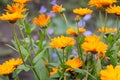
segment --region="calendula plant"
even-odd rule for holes
[[[45,7],[42,7],[42,10],[38,11],[41,13],[38,16],[34,14],[34,18],[29,22],[27,17],[29,13],[27,13],[29,9],[27,8],[26,7],[27,2],[31,2],[31,0],[13,0],[11,4],[8,4],[6,10],[5,8],[5,13],[4,13],[0,16],[0,20],[4,20],[9,22],[12,27],[13,32],[14,34],[14,38],[11,42],[14,44],[12,45],[6,45],[8,46],[14,50],[19,54],[19,58],[15,59],[14,58],[7,60],[1,64],[0,65],[0,75],[1,79],[6,80],[20,80],[20,79],[19,75],[21,71],[32,71],[33,73],[34,79],[32,80],[120,80],[120,46],[120,29],[118,24],[120,13],[119,11],[120,7],[118,4],[117,6],[117,0],[89,0],[88,5],[91,7],[96,7],[96,10],[100,11],[99,12],[99,19],[102,25],[98,25],[100,26],[97,31],[93,32],[90,31],[86,29],[85,21],[85,17],[89,15],[89,19],[94,13],[93,9],[86,8],[81,8],[83,7],[73,9],[73,15],[75,15],[74,22],[75,22],[73,27],[70,22],[67,18],[65,14],[66,9],[62,7],[65,5],[58,5],[55,0],[51,2],[52,6],[51,11],[47,14]],[[66,29],[66,34],[56,35],[52,35],[53,30],[50,27],[51,24],[55,22],[51,19],[54,19],[56,13],[60,18],[64,19],[67,30],[65,27],[63,30]],[[114,28],[110,27],[107,27],[107,22],[109,15],[107,14],[114,14],[116,17],[116,22]],[[36,31],[38,39],[33,39],[32,34],[35,30]],[[16,28],[15,30],[16,24],[19,31],[21,38],[18,38]],[[102,15],[101,11],[103,11],[106,15]]]

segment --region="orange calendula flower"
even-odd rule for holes
[[[92,42],[85,42],[81,45],[83,49],[84,49],[86,53],[89,52],[97,53],[98,54],[98,58],[105,57],[105,53],[107,49],[107,45],[104,43],[100,41],[96,41]]]
[[[23,63],[22,59],[18,58],[19,59],[15,59],[13,58],[9,60],[4,63],[5,64],[13,65],[14,66],[18,66],[22,64]]]
[[[74,59],[66,61],[65,64],[71,67],[71,68],[68,68],[67,71],[70,70],[72,70],[72,68],[77,68],[81,67],[83,64],[83,62],[78,58],[74,58]]]
[[[58,69],[56,68],[52,68],[52,71],[50,73],[51,76],[55,74],[56,72],[57,74]]]
[[[19,59],[15,59],[13,58],[9,60],[4,62],[4,63],[0,65],[0,75],[6,75],[11,73],[15,70],[17,66],[21,65],[23,63],[21,59],[17,58]]]
[[[53,38],[50,44],[51,47],[54,48],[60,48],[61,49],[66,47],[67,46],[73,46],[75,42],[74,39],[75,38],[69,37],[59,36],[61,37]]]
[[[117,31],[117,29],[115,28],[109,28],[101,27],[103,28],[99,28],[98,31],[98,32],[102,32],[111,33],[116,33]]]
[[[117,0],[90,0],[88,4],[91,6],[97,6],[95,7],[100,8],[105,7],[117,2]]]
[[[21,12],[19,13],[24,12],[28,9],[24,8],[26,6],[23,4],[15,3],[11,5],[7,5],[7,10],[5,11],[9,12],[13,12],[11,13],[17,12]]]
[[[52,6],[52,8],[51,12],[54,12],[55,13],[64,11],[64,7],[63,9],[61,4],[59,7],[59,5],[56,5]]]
[[[101,70],[100,73],[100,79],[103,80],[120,80],[120,66],[117,66],[113,67],[112,65],[108,65],[106,69],[105,70]]]
[[[96,42],[97,40],[97,43],[100,39],[100,36],[94,35],[89,35],[91,36],[86,36],[84,40],[86,42]]]
[[[7,75],[13,72],[16,68],[13,66],[8,65],[4,64],[5,65],[0,65],[0,75]]]
[[[91,14],[92,12],[93,11],[87,8],[75,8],[77,9],[73,9],[73,13],[74,13],[81,16],[85,16],[87,14]]]
[[[11,23],[15,23],[17,20],[25,17],[26,16],[22,14],[17,12],[13,13],[9,13],[7,12],[6,14],[2,14],[2,16],[0,16],[0,20],[7,20]]]
[[[115,14],[116,15],[120,16],[120,6],[112,5],[114,6],[110,5],[111,6],[106,9],[107,13]]]
[[[77,28],[68,28],[66,32],[68,34],[75,36],[77,35]],[[81,33],[81,34],[85,32],[87,30],[83,28],[79,28],[79,33]]]
[[[39,27],[44,28],[48,27],[48,24],[50,20],[50,16],[48,16],[44,14],[40,14],[37,19],[36,17],[35,19],[34,17],[33,22],[36,23]]]
[[[30,2],[30,0],[12,0],[17,3],[24,4],[28,2]]]

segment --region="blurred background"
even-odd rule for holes
[[[75,27],[75,19],[74,21],[75,16],[72,11],[74,8],[85,7],[89,8],[95,11],[93,13],[92,15],[87,15],[84,19],[84,25],[86,29],[92,32],[97,30],[98,27],[101,27],[101,24],[99,19],[98,10],[97,11],[95,7],[92,8],[88,6],[88,1],[90,0],[56,0],[57,4],[62,4],[63,8],[67,9],[66,10],[65,12],[67,19],[68,17],[69,25],[70,26],[66,26],[65,22],[63,18],[61,18],[59,14],[55,14],[52,19],[51,22],[52,22],[51,24],[49,29],[48,27],[48,33],[51,35],[58,35],[65,34],[67,28],[72,26]],[[11,42],[13,38],[13,34],[11,28],[12,27],[10,23],[6,21],[0,21],[0,63],[4,62],[4,61],[9,59],[10,58],[15,57],[19,57],[19,55],[14,51],[7,46],[7,44],[12,45]],[[49,13],[52,7],[51,2],[53,0],[31,0],[31,2],[27,3],[27,5],[26,7],[30,10],[26,11],[28,12],[27,20],[32,24],[32,20],[33,18],[38,16],[40,13],[41,8],[44,7],[46,9],[46,13]],[[7,4],[11,4],[12,2],[12,0],[0,0],[0,14],[1,16],[2,12],[3,14]],[[110,15],[110,17],[108,14],[109,18],[108,16],[107,26],[110,27],[114,27],[115,25],[115,21],[116,17],[114,15]],[[28,75],[30,79],[29,80],[33,80],[32,76],[29,76],[33,74],[31,73],[27,74],[25,71],[24,74],[19,74],[24,78],[19,80],[28,80],[28,77],[27,79]],[[33,34],[33,38],[36,38],[37,36],[35,32]],[[82,24],[82,23],[80,21],[79,26],[80,28]],[[103,18],[105,13],[103,12],[102,11]],[[20,38],[19,31],[18,33],[18,37]],[[120,4],[120,0],[118,0],[118,4]],[[17,30],[17,26],[16,24],[16,28]]]

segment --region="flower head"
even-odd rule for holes
[[[11,59],[7,61],[6,61],[0,65],[0,75],[6,75],[11,73],[15,70],[17,66],[21,65],[23,63],[21,59],[17,58],[19,59],[15,59],[13,58]]]
[[[2,14],[2,16],[0,16],[0,20],[7,20],[12,23],[15,23],[17,20],[25,17],[26,16],[22,14],[17,12],[13,13],[9,13],[7,12],[6,14]]]
[[[52,7],[51,13],[52,12],[56,13],[60,12],[60,13],[64,11],[64,7],[63,9],[61,4],[59,7],[59,5],[55,5],[53,6]]]
[[[112,65],[108,65],[106,69],[105,70],[101,70],[100,72],[100,76],[101,80],[120,80],[120,66],[117,66],[113,67]]]
[[[75,42],[74,39],[75,38],[69,37],[60,36],[56,38],[53,38],[50,44],[51,47],[54,48],[60,48],[60,49],[64,48],[68,46],[73,46]]]
[[[111,6],[106,9],[107,13],[116,14],[114,15],[119,15],[120,17],[120,6],[112,5],[114,6],[110,5]]]
[[[11,5],[7,5],[7,10],[5,11],[13,13],[15,12],[22,13],[20,12],[24,12],[28,9],[24,8],[26,6],[24,4],[14,3]]]
[[[31,0],[12,0],[17,3],[24,4],[30,1]]]
[[[117,2],[117,0],[90,0],[88,4],[91,6],[97,6],[95,7],[100,8],[111,5],[112,4]]]
[[[98,32],[102,32],[111,33],[116,33],[117,31],[117,29],[115,28],[109,28],[101,27],[103,28],[99,28],[98,31]]]
[[[48,16],[44,14],[40,14],[37,19],[36,17],[35,19],[34,17],[33,22],[36,23],[39,27],[44,28],[48,27],[48,24],[50,20],[50,16]]]
[[[96,42],[98,41],[93,41],[95,42],[85,42],[81,45],[84,50],[86,53],[90,52],[97,53],[98,54],[98,58],[105,57],[105,53],[107,49],[107,45],[104,43],[100,41]]]
[[[100,39],[100,36],[94,35],[95,34],[87,36],[86,36],[84,40],[84,42],[96,42],[97,40],[97,43]]]
[[[98,54],[98,58],[103,57],[105,57],[105,53],[107,49],[107,45],[103,42],[98,40],[100,40],[100,37],[95,35],[90,35],[92,36],[86,36],[84,40],[84,43],[81,45],[84,50],[86,53],[89,52],[97,53]]]
[[[80,20],[78,23],[78,27],[82,27],[81,28],[85,26],[86,26],[86,22],[84,20]]]
[[[53,0],[49,3],[51,3],[51,5],[58,5],[56,4],[57,0]]]
[[[39,13],[43,14],[44,13],[48,10],[44,7],[46,6],[41,6],[40,11],[39,9]]]
[[[57,74],[58,69],[56,68],[52,68],[52,71],[50,73],[51,76],[55,74],[56,72]]]
[[[70,70],[72,70],[72,68],[77,68],[81,67],[83,64],[83,62],[78,58],[74,58],[74,59],[66,61],[65,64],[71,67],[71,68],[68,68],[67,71]]]
[[[78,14],[76,15],[84,16],[88,14],[91,14],[92,12],[93,11],[87,8],[75,8],[74,10],[73,8],[73,13]]]
[[[18,58],[19,59],[15,59],[13,58],[9,60],[4,63],[5,64],[13,65],[14,66],[18,66],[22,64],[23,63],[22,59]]]
[[[66,32],[68,34],[75,36],[77,35],[77,28],[68,28]],[[85,32],[87,30],[83,28],[79,28],[79,33],[81,34]]]
[[[84,32],[84,36],[88,36],[92,35],[92,32],[90,30],[86,30],[88,31]]]

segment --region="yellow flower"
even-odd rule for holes
[[[107,13],[109,13],[114,14],[119,16],[120,14],[120,6],[112,5],[114,6],[109,5],[111,6],[106,9]]]
[[[83,62],[78,58],[74,58],[74,59],[66,61],[65,64],[71,67],[71,68],[65,69],[67,70],[65,71],[72,70],[72,68],[77,68],[81,67],[83,64]]]
[[[98,58],[105,57],[105,53],[107,49],[107,45],[104,43],[100,41],[95,41],[93,42],[85,42],[81,45],[84,50],[86,53],[89,52],[97,53],[98,54]]]
[[[50,72],[50,76],[55,75],[53,74],[57,73],[58,69],[56,68],[52,68],[52,71]]]
[[[7,5],[7,10],[5,11],[9,12],[13,12],[11,13],[17,12],[21,12],[19,13],[24,12],[28,9],[24,8],[26,6],[23,4],[15,3],[11,5]]]
[[[106,7],[112,4],[117,2],[117,0],[90,0],[88,4],[91,6],[96,6],[98,8]]]
[[[86,36],[84,40],[86,42],[96,42],[97,40],[97,43],[100,39],[100,36],[94,35],[89,35],[91,36]]]
[[[75,8],[77,9],[73,9],[73,13],[77,14],[81,16],[85,16],[87,14],[91,14],[92,12],[93,11],[87,8]]]
[[[102,32],[111,33],[116,33],[117,31],[117,29],[115,28],[107,28],[101,27],[103,28],[99,28],[98,31],[98,32]]]
[[[120,66],[117,66],[113,67],[112,65],[108,65],[106,69],[105,70],[101,70],[100,72],[100,76],[101,80],[120,80]]]
[[[7,12],[6,14],[2,14],[2,16],[0,16],[0,20],[7,20],[12,23],[15,23],[17,20],[25,17],[26,16],[22,14],[17,12],[13,13],[9,13]]]
[[[68,28],[66,32],[68,34],[75,36],[77,35],[77,28]],[[87,30],[83,28],[79,28],[79,33],[81,33],[81,34],[85,32]]]
[[[13,72],[16,68],[13,66],[7,65],[9,64],[3,64],[5,65],[0,65],[0,75],[7,75]]]
[[[23,63],[21,59],[17,58],[19,59],[15,59],[13,58],[11,59],[7,61],[6,61],[0,65],[0,75],[6,75],[11,73],[15,70],[17,66],[21,65]]]
[[[67,29],[66,33],[72,35],[76,36],[77,33],[76,32],[73,28],[68,28],[70,29]]]
[[[69,37],[59,36],[61,37],[53,38],[50,44],[51,47],[54,48],[60,48],[61,49],[66,47],[67,46],[73,46],[75,42],[74,39],[75,38]]]
[[[24,4],[30,1],[31,0],[12,0],[17,3]]]
[[[61,4],[59,7],[59,5],[55,5],[53,6],[52,7],[51,13],[52,12],[57,13],[58,12],[62,12],[63,9]]]
[[[44,28],[48,27],[48,24],[50,20],[50,16],[48,16],[44,14],[40,14],[37,19],[36,17],[35,19],[34,17],[33,22],[36,23],[39,27]]]
[[[23,63],[22,59],[18,59],[20,58],[16,59],[13,58],[9,60],[4,63],[5,64],[13,65],[14,66],[18,66],[22,64]]]
[[[85,32],[87,30],[83,28],[79,28],[79,33],[81,33],[81,34]]]

